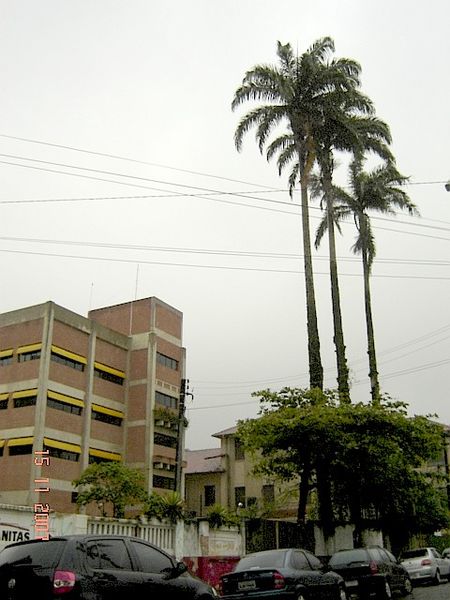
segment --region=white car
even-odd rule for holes
[[[409,574],[412,582],[418,583],[421,582],[431,582],[438,585],[444,578],[450,580],[450,560],[442,557],[440,553],[433,547],[423,547],[404,551],[400,557],[401,564],[405,567]]]

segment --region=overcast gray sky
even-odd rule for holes
[[[258,63],[276,62],[276,41],[289,42],[301,54],[315,39],[328,35],[335,39],[336,56],[348,56],[362,63],[363,90],[374,100],[378,115],[390,124],[399,169],[412,180],[407,190],[423,216],[419,219],[400,215],[391,220],[374,219],[378,253],[371,280],[381,389],[410,404],[410,414],[436,412],[441,420],[450,424],[450,196],[443,184],[450,176],[449,151],[449,3],[444,0],[421,2],[382,0],[253,1],[179,0],[156,2],[149,0],[13,0],[1,0],[0,39],[0,231],[1,313],[50,300],[86,316],[89,309],[155,295],[184,312],[184,340],[187,351],[187,374],[195,397],[188,405],[187,448],[196,449],[218,445],[211,434],[257,414],[258,402],[249,395],[258,388],[308,385],[304,294],[298,198],[291,202],[274,164],[266,163],[250,134],[240,155],[234,148],[233,135],[240,113],[231,113],[230,102],[246,70]],[[369,399],[361,267],[350,251],[356,233],[350,224],[344,226],[339,248],[344,327],[355,401]],[[335,369],[326,245],[315,257],[318,310],[326,385],[335,388]],[[312,225],[316,228],[321,211],[312,208]],[[337,181],[346,183],[345,157]]]

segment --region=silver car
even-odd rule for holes
[[[442,557],[440,553],[432,546],[408,550],[403,552],[400,558],[401,564],[405,567],[409,574],[412,582],[418,583],[421,582],[431,582],[437,585],[445,578],[450,580],[450,560]]]

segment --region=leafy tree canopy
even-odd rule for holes
[[[82,507],[95,501],[103,516],[106,516],[108,503],[112,505],[112,517],[123,517],[125,513],[125,506],[132,503],[145,501],[147,496],[144,486],[144,476],[140,471],[128,467],[118,462],[93,463],[84,471],[79,479],[73,481],[73,485],[81,488],[77,498],[77,504]]]
[[[352,521],[359,530],[368,520],[382,526],[387,532],[400,526],[409,531],[433,530],[446,524],[447,513],[437,487],[422,467],[442,453],[443,443],[442,427],[425,416],[408,417],[405,404],[385,397],[379,405],[367,404],[340,404],[335,391],[326,391],[285,388],[279,392],[265,391],[255,393],[261,400],[260,418],[239,422],[238,435],[248,450],[256,452],[256,473],[279,477],[283,480],[299,478],[304,480],[303,495],[315,490],[317,495],[319,518],[326,533],[331,534],[339,522]],[[300,498],[303,507],[299,514],[299,523],[305,519],[306,511],[305,498]]]

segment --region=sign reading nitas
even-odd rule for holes
[[[28,528],[22,527],[17,524],[11,523],[0,522],[0,547],[8,543],[24,541],[32,539]]]

